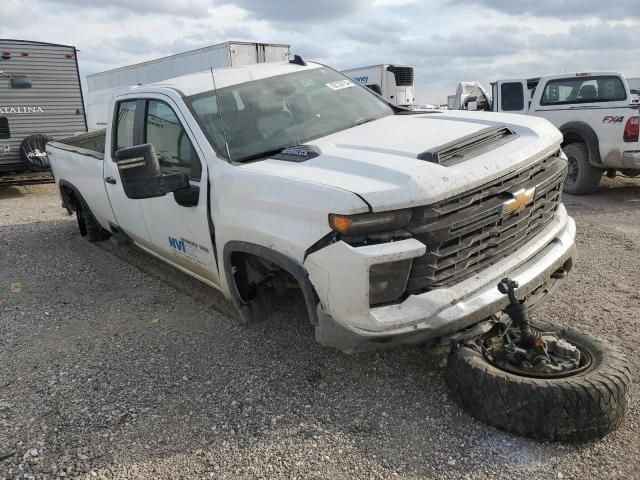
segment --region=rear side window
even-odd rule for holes
[[[8,119],[7,117],[0,117],[0,140],[3,140],[8,139],[11,137]]]
[[[523,84],[519,82],[510,82],[501,84],[501,110],[506,112],[513,111],[522,111],[524,108],[524,91]]]
[[[136,107],[136,100],[132,101],[120,102],[117,107],[116,126],[115,150],[134,146],[134,131]]]
[[[563,79],[550,80],[546,85],[541,100],[541,105],[561,105],[585,103],[592,103],[614,101],[625,101],[627,96],[623,82],[618,76],[603,76],[595,77],[574,77]]]

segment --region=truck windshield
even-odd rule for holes
[[[317,68],[239,84],[208,92],[195,95],[189,98],[193,113],[218,154],[227,157],[227,144],[230,161],[241,162],[269,156],[287,147],[293,146],[393,114],[391,107],[376,95],[362,88],[339,73],[328,68]]]

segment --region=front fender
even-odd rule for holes
[[[226,244],[223,251],[223,255],[224,269],[229,290],[232,300],[238,309],[242,310],[246,303],[242,298],[238,290],[236,279],[234,278],[235,270],[232,263],[232,255],[235,253],[241,253],[253,255],[264,259],[278,266],[290,274],[298,283],[302,291],[310,320],[313,325],[318,325],[317,307],[318,299],[317,294],[310,280],[306,269],[294,259],[284,254],[264,246],[240,241],[233,241]]]

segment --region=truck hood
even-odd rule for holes
[[[303,162],[293,162],[271,158],[238,167],[248,170],[321,184],[350,191],[358,195],[368,203],[374,212],[430,204],[478,186],[553,154],[559,148],[562,138],[560,132],[550,123],[543,119],[519,115],[445,111],[434,113],[390,116],[306,143],[319,148],[321,155]],[[488,128],[504,125],[519,135],[516,139],[455,165],[446,166],[418,159],[419,154]]]

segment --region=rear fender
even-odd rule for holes
[[[599,140],[597,135],[591,126],[583,122],[569,122],[559,127],[559,128],[564,138],[562,146],[578,142],[586,144],[589,152],[589,163],[596,167],[605,168],[602,162],[600,151]]]

